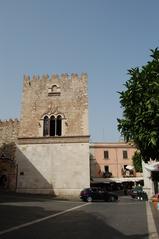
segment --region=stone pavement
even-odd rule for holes
[[[56,200],[57,198],[53,198],[52,196],[46,195],[39,195],[25,194],[9,193],[5,193],[0,191],[0,203],[9,202],[22,202],[24,201],[25,203],[30,202],[30,199],[34,205],[34,201],[36,202],[37,200],[45,204],[45,201],[51,201],[54,199]],[[147,201],[145,205],[146,206],[147,218],[147,223],[149,234],[149,235],[148,239],[159,239],[159,209],[155,208],[152,202],[153,201]],[[125,200],[127,200],[129,199],[128,195],[126,198],[125,196]],[[123,196],[122,199],[124,198]],[[129,202],[128,200],[127,202]]]

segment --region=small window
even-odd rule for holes
[[[123,159],[128,159],[128,155],[126,150],[123,150]]]
[[[109,152],[108,151],[104,151],[104,159],[109,159]]]
[[[51,88],[52,93],[53,92],[57,92],[58,87],[56,86],[58,85],[53,85]]]
[[[57,85],[52,85],[52,86],[48,88],[48,96],[60,96],[61,92],[60,87]]]

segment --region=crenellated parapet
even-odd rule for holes
[[[17,119],[11,119],[2,121],[0,119],[0,146],[5,143],[6,144],[14,142],[14,144],[17,140],[20,126],[20,121]]]
[[[7,120],[2,120],[4,121],[0,120],[0,127],[7,126],[16,126],[20,124],[18,123],[20,123],[18,119],[11,119]]]
[[[70,75],[66,73],[64,73],[60,75],[56,74],[52,74],[49,78],[49,75],[46,74],[41,76],[37,75],[33,75],[32,78],[28,75],[24,75],[24,84],[27,85],[31,85],[32,81],[34,83],[41,81],[48,81],[48,82],[53,80],[53,81],[57,80],[58,81],[65,81],[70,80],[68,81],[73,80],[71,81],[80,80],[87,80],[88,78],[87,73],[83,73],[80,75],[79,75],[75,73],[73,73]]]

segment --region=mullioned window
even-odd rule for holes
[[[62,134],[62,119],[61,115],[56,116],[56,118],[53,114],[51,117],[45,116],[43,122],[43,136],[61,136]]]

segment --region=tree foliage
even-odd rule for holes
[[[136,151],[132,158],[134,167],[136,172],[142,172],[142,160],[141,153],[137,151]]]
[[[154,160],[154,159],[159,160],[159,51],[157,47],[155,50],[151,50],[152,54],[152,59],[145,65],[140,68],[133,68],[127,71],[131,78],[124,84],[126,91],[119,92],[120,96],[120,103],[123,109],[123,118],[118,120],[118,129],[126,141],[133,141],[138,149],[140,150],[142,158],[146,163],[150,158]]]

